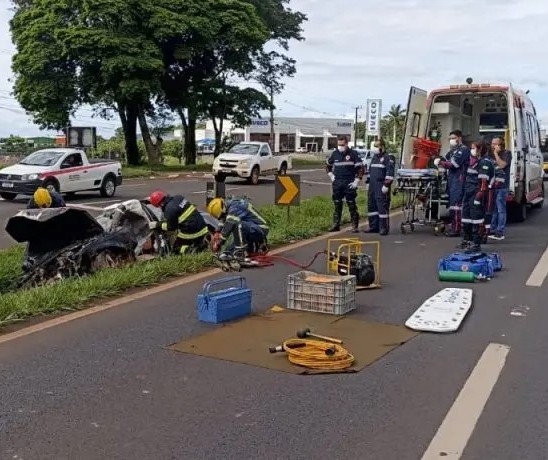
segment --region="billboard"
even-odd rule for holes
[[[367,125],[366,134],[369,136],[380,136],[380,123],[382,116],[382,99],[368,99],[367,104],[366,121]]]

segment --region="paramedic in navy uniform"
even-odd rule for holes
[[[468,147],[463,144],[462,133],[460,130],[455,130],[450,133],[449,139],[451,148],[444,160],[437,159],[433,162],[436,166],[440,165],[444,168],[448,170],[448,183],[447,183],[449,199],[449,208],[451,219],[451,231],[446,233],[446,236],[455,237],[461,236],[461,218],[464,190],[464,184],[470,158],[470,151]]]
[[[340,230],[343,207],[343,199],[346,199],[352,223],[352,232],[357,234],[359,223],[359,215],[356,202],[358,185],[363,176],[363,162],[356,151],[348,147],[348,140],[346,136],[338,136],[338,146],[327,160],[326,170],[332,182],[332,197],[334,204],[333,225],[329,231],[335,232]]]

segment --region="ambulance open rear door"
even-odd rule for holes
[[[428,120],[427,111],[427,91],[415,87],[411,87],[407,106],[404,135],[400,155],[400,168],[412,168],[413,143],[417,137],[425,137],[426,128]]]

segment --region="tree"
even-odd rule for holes
[[[12,63],[15,76],[15,95],[19,102],[42,128],[59,129],[69,125],[70,117],[81,104],[98,105],[114,109],[118,112],[124,132],[127,161],[131,164],[140,163],[136,134],[137,119],[142,105],[149,104],[151,96],[159,91],[159,82],[164,69],[161,52],[155,42],[148,39],[142,26],[142,20],[152,8],[160,8],[151,0],[114,0],[107,2],[73,2],[62,0],[38,0],[31,2],[25,2],[17,10],[10,24],[13,40],[18,50]]]
[[[392,131],[392,143],[395,144],[397,143],[397,135],[398,133],[402,134],[403,126],[405,119],[405,111],[400,103],[396,105],[392,105],[386,117],[389,123],[390,127]]]

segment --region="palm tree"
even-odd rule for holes
[[[391,107],[387,115],[388,120],[392,126],[392,143],[396,144],[397,131],[402,129],[405,119],[405,110],[403,109],[401,104],[394,105],[391,106]]]

